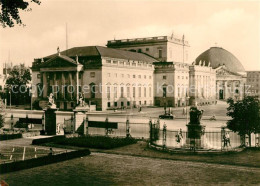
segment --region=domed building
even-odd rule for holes
[[[234,99],[242,99],[244,90],[244,84],[246,81],[246,73],[244,68],[240,61],[231,53],[228,51],[220,47],[211,47],[211,48],[207,50],[198,56],[195,61],[195,65],[199,65],[212,67],[216,72],[216,98],[221,100],[223,99],[227,99],[230,97]]]

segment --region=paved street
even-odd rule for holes
[[[121,155],[97,153],[92,153],[92,155],[76,159],[58,163],[7,174],[1,175],[1,178],[11,185],[72,185],[116,185],[160,185],[183,184],[196,184],[205,185],[217,183],[230,185],[233,184],[260,184],[260,169],[256,168],[243,167],[239,166],[221,165],[205,163],[190,162],[137,157],[125,155]],[[30,174],[30,180],[28,178]]]

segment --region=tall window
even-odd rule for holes
[[[127,87],[127,97],[130,97],[130,87]]]
[[[125,97],[124,96],[124,87],[121,87],[121,98]]]
[[[136,89],[137,88],[133,87],[133,96],[135,99],[136,95]]]
[[[163,88],[163,97],[166,97],[167,91],[167,87],[165,85]]]
[[[159,49],[158,53],[159,51],[159,58],[162,58],[162,49]]]
[[[96,88],[96,86],[93,82],[92,84],[91,82],[90,87],[91,98],[95,98]]]
[[[110,98],[110,87],[108,85],[107,90],[107,98]]]
[[[141,97],[141,87],[138,87],[139,91],[138,90],[139,94],[139,97]]]
[[[146,97],[146,87],[144,87],[144,97]]]
[[[153,88],[149,87],[149,97],[153,96],[152,95],[152,89]]]
[[[117,98],[117,87],[114,87],[114,98]]]

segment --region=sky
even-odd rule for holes
[[[173,34],[180,37],[184,34],[190,45],[190,64],[194,61],[198,55],[213,46],[218,46],[227,50],[236,56],[242,64],[246,70],[260,70],[260,1],[232,0],[228,1],[206,0],[208,1],[184,0],[180,1],[174,0],[41,0],[41,5],[31,4],[32,11],[28,12],[21,12],[21,17],[26,26],[16,26],[12,28],[0,28],[0,65],[10,60],[14,64],[24,63],[30,67],[35,58],[40,58],[57,52],[57,46],[62,50],[66,50],[66,22],[68,29],[68,47],[99,45],[105,47],[107,40],[145,37],[160,36]]]

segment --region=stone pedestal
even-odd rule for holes
[[[187,139],[186,144],[189,144],[191,148],[202,148],[203,146],[201,138],[203,134],[204,135],[205,126],[198,124],[189,124],[185,126],[187,126],[188,135],[186,139]]]
[[[75,131],[77,131],[77,130],[86,118],[86,112],[90,111],[89,110],[89,107],[77,107],[72,111],[74,111],[75,125]]]
[[[57,126],[56,125],[56,113],[55,113],[57,110],[57,108],[47,108],[45,111],[44,109],[45,113],[45,133],[48,135],[56,135]]]

